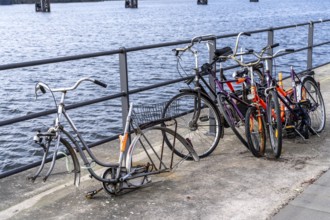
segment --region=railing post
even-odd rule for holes
[[[215,55],[214,55],[216,48],[216,37],[215,39],[211,40],[208,41],[209,57],[209,62],[211,63],[213,60]],[[210,134],[215,134],[216,132],[216,126],[212,126],[215,125],[215,121],[214,120],[210,120],[209,122],[211,126],[210,127],[210,131],[209,129]],[[216,91],[216,86],[214,80],[209,75],[209,81],[210,87]],[[211,93],[210,92],[210,96],[212,100],[216,100],[216,97]],[[216,71],[216,65],[213,66],[213,71]],[[210,118],[211,119],[216,118],[212,115],[210,115],[209,119]],[[210,109],[209,114],[213,114],[212,113],[212,112]]]
[[[268,45],[273,45],[274,43],[274,32],[273,28],[270,28],[268,32]],[[274,68],[272,68],[273,66],[273,60],[271,59],[266,61],[268,62],[268,66],[271,76],[273,71],[272,69]],[[269,49],[268,49],[267,53],[271,55],[273,55],[273,49],[271,48]]]
[[[208,44],[209,54],[209,62],[211,63],[213,61],[214,55],[216,48],[216,39],[212,40],[209,40]],[[215,89],[214,90],[215,92],[216,86],[214,80],[210,77],[209,76],[209,81],[211,88]],[[216,65],[214,65],[213,70],[214,71],[216,71]],[[215,99],[215,97],[212,97],[213,96],[211,93],[211,97],[213,99]]]
[[[312,69],[313,65],[313,44],[314,28],[314,23],[311,21],[309,25],[308,32],[308,42],[307,59],[307,68],[308,70]]]
[[[121,98],[122,106],[122,127],[124,130],[125,126],[126,120],[128,114],[129,104],[129,97],[128,90],[129,92],[128,81],[128,74],[127,61],[127,57],[126,48],[122,47],[123,48],[119,48],[123,51],[120,53],[119,54],[119,60],[120,80],[120,84],[121,92],[124,92],[126,95]]]

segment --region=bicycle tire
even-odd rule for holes
[[[255,107],[250,107],[247,112],[246,114],[245,123],[246,129],[245,127],[247,139],[249,146],[249,148],[252,153],[255,157],[259,157],[263,156],[265,152],[266,140],[266,134],[264,114],[259,110]]]
[[[185,158],[183,157],[175,156],[174,152],[167,146],[167,142],[165,140],[165,136],[170,141],[177,151],[179,151],[187,157],[191,157],[190,152],[193,150],[188,142],[179,134],[168,128],[160,126],[156,126],[141,131],[133,140],[127,151],[126,164],[127,173],[131,173],[132,177],[129,183],[136,186],[143,185],[147,181],[148,175],[167,172],[178,166]],[[197,154],[194,152],[194,158],[198,158]]]
[[[200,97],[202,109],[198,113],[198,108],[195,108],[196,100],[198,100],[198,93],[193,91],[184,91],[173,97],[166,105],[161,116],[164,118],[175,115],[174,116],[177,122],[177,130],[179,134],[189,141],[200,158],[204,158],[211,154],[216,148],[220,140],[223,129],[221,122],[221,116],[219,110],[212,100],[204,94],[200,93]],[[181,157],[186,157],[175,149],[173,149],[175,154]],[[194,125],[193,123],[193,119],[194,115],[198,115],[198,119]],[[171,145],[168,141],[168,146],[172,149]],[[175,129],[173,124],[170,128]],[[189,157],[186,159],[190,160],[193,158]],[[170,112],[174,109],[174,113]]]
[[[323,131],[325,126],[326,120],[326,115],[324,101],[322,95],[318,86],[315,80],[310,76],[308,76],[303,79],[301,88],[300,92],[300,96],[302,100],[309,100],[311,103],[311,107],[307,108],[310,119],[312,129],[309,131],[313,134],[319,133]],[[307,92],[303,90],[308,89],[308,92]]]
[[[219,93],[217,98],[218,98],[219,109],[227,123],[241,142],[242,142],[245,147],[249,149],[249,146],[246,139],[245,125],[242,126],[236,111],[233,105],[228,99],[227,97],[220,93]],[[245,131],[241,131],[241,128],[245,129],[243,130]]]
[[[270,145],[275,158],[279,158],[281,154],[282,148],[282,121],[280,115],[280,108],[278,96],[276,92],[272,90],[270,90],[267,96],[267,110],[266,112],[267,116],[268,130],[270,142]]]

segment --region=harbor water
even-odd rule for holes
[[[190,39],[195,36],[211,34],[219,35],[249,31],[308,22],[312,20],[327,19],[330,13],[330,0],[261,0],[257,3],[252,3],[248,0],[209,0],[207,5],[197,5],[196,0],[139,0],[139,9],[125,9],[123,1],[108,1],[92,3],[60,3],[51,5],[51,13],[35,13],[33,4],[0,6],[0,65],[104,51],[115,50],[121,47],[131,47]],[[6,120],[54,108],[54,103],[50,94],[41,95],[36,99],[34,87],[38,81],[43,81],[53,88],[73,85],[79,78],[89,76],[107,83],[109,88],[102,88],[90,83],[84,83],[75,91],[68,93],[67,105],[120,92],[118,57],[117,55],[33,67],[1,71],[0,76],[1,83],[0,92],[1,100],[0,121]],[[33,135],[38,130],[44,130],[53,123],[54,114],[42,118],[0,127],[0,173],[39,160],[42,154],[41,149],[33,143]],[[176,70],[176,60],[171,47],[129,53],[128,58],[129,86],[133,89],[181,77]],[[89,143],[121,133],[121,99],[117,99],[69,111],[78,128]],[[280,43],[281,48],[301,48],[307,46],[307,27],[297,27],[296,29],[275,31],[275,42]],[[131,96],[130,100],[139,104],[145,104],[166,101],[176,93],[183,83]],[[306,51],[277,60],[277,68],[287,72],[292,64],[298,71],[306,68]],[[267,34],[263,33],[242,38],[241,46],[258,50],[267,45]],[[330,40],[330,22],[315,24],[314,44]],[[329,61],[328,54],[329,46],[314,49],[313,65],[317,65]],[[217,40],[217,47],[234,46],[235,38]],[[193,57],[186,55],[184,62],[188,72],[193,68]],[[201,54],[202,60],[206,58],[207,50],[204,44]]]

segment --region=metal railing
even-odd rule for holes
[[[24,62],[4,65],[0,65],[0,71],[28,67],[56,63],[78,60],[83,59],[88,59],[97,57],[114,55],[119,54],[120,92],[115,94],[75,104],[66,106],[66,109],[73,109],[118,98],[121,98],[122,108],[122,118],[125,119],[127,115],[129,103],[130,95],[180,82],[181,82],[192,77],[188,76],[188,77],[171,80],[145,87],[136,89],[130,89],[128,81],[129,70],[127,65],[128,61],[127,54],[132,52],[152,49],[173,46],[190,43],[190,40],[185,40],[181,41],[171,42],[166,43],[149,45],[136,47],[126,48],[123,47],[117,50],[102,52],[70,56]],[[314,21],[292,25],[256,30],[250,31],[246,31],[252,34],[257,33],[267,33],[267,41],[268,45],[275,43],[274,35],[275,31],[300,27],[307,26],[308,30],[307,35],[307,46],[302,48],[295,49],[295,53],[307,50],[307,57],[306,70],[310,70],[330,63],[330,59],[318,66],[313,66],[313,49],[316,47],[320,47],[324,45],[330,45],[330,41],[325,41],[314,45],[314,34],[315,24],[325,22],[330,22],[330,18],[325,20]],[[51,114],[56,113],[55,109],[48,110],[23,116],[0,121],[0,127],[32,119]],[[20,167],[0,174],[0,179],[37,166],[41,163],[37,162],[26,166]],[[233,37],[237,36],[238,32],[233,34],[221,35],[215,38],[209,39],[214,41],[214,46],[209,51],[209,59],[212,60],[216,46],[217,40]],[[110,137],[90,144],[91,147],[99,145],[115,139],[117,137]],[[235,68],[238,66],[231,66],[224,69],[226,70]],[[272,61],[268,64],[272,67]],[[123,125],[124,127],[125,120],[123,120]],[[272,54],[273,51],[267,51]]]

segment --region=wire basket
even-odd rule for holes
[[[131,118],[134,124],[137,125],[146,124],[154,122],[158,122],[160,123],[164,121],[172,119],[178,116],[178,103],[174,101],[175,102],[172,102],[170,106],[169,106],[165,109],[167,102],[149,105],[134,105]],[[165,115],[164,111],[166,111]]]

